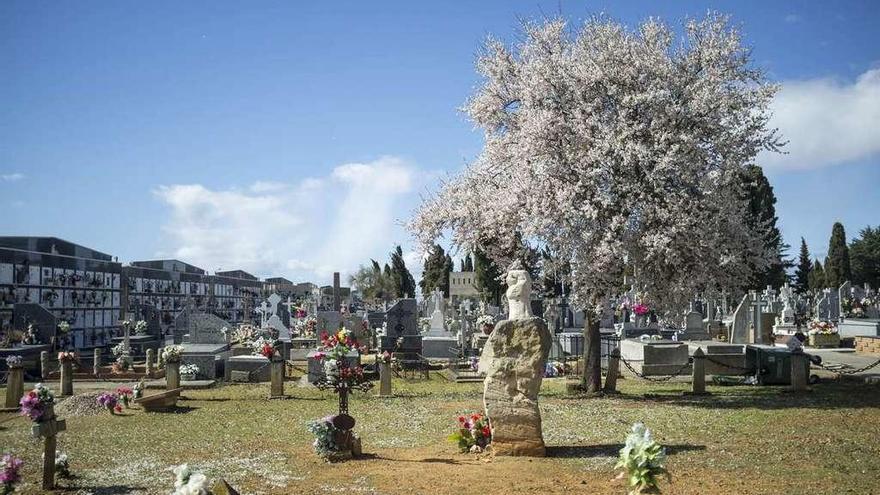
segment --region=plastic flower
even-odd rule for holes
[[[0,483],[3,484],[5,493],[10,493],[15,485],[21,478],[19,472],[23,464],[22,460],[13,456],[10,454],[5,454],[0,460]]]

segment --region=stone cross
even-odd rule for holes
[[[265,301],[263,301],[257,310],[261,316],[261,323],[260,328],[265,328],[267,324],[267,319],[269,312],[269,304]]]
[[[341,311],[341,303],[340,280],[340,272],[334,272],[333,277],[333,311]]]
[[[48,417],[33,425],[32,428],[32,435],[34,439],[44,438],[43,467],[42,490],[50,490],[54,489],[55,479],[55,457],[57,445],[57,434],[66,430],[66,420],[59,420],[55,417],[53,405],[46,405],[46,413]]]
[[[124,336],[124,346],[125,354],[130,354],[130,329],[131,325],[129,321],[127,320],[123,322]]]
[[[754,339],[755,343],[762,343],[762,320],[761,315],[765,307],[769,307],[770,303],[769,299],[763,299],[757,296],[756,291],[751,291],[751,300],[750,305],[752,309],[753,319],[753,323],[755,331]],[[763,294],[767,297],[767,291]]]

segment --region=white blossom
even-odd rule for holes
[[[527,246],[546,249],[572,268],[564,275],[573,286],[573,299],[580,307],[593,307],[619,288],[625,267],[633,267],[641,291],[654,307],[681,307],[698,291],[744,285],[751,267],[765,267],[771,257],[762,243],[764,227],[749,227],[740,175],[762,149],[777,151],[782,144],[775,131],[767,128],[769,104],[777,88],[765,81],[762,72],[749,66],[749,53],[724,16],[711,14],[704,20],[687,22],[684,38],[678,43],[672,30],[657,20],[647,20],[634,32],[603,18],[591,18],[575,33],[561,20],[525,25],[523,39],[513,50],[490,38],[476,64],[483,81],[463,109],[484,135],[485,144],[479,157],[422,204],[408,226],[425,249],[447,233],[455,247],[470,250],[478,245],[503,266]]]

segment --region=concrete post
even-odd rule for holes
[[[145,371],[148,376],[152,373],[154,368],[153,364],[154,354],[154,349],[146,349]]]
[[[24,368],[21,366],[11,366],[8,371],[8,377],[5,402],[5,407],[11,409],[15,409],[19,408],[21,399],[24,393]]]
[[[60,382],[61,394],[63,396],[73,396],[73,379],[72,362],[69,360],[65,360],[61,362]]]
[[[807,391],[808,367],[808,360],[807,355],[802,352],[793,352],[791,355],[791,390],[794,392],[803,392]]]
[[[166,390],[172,390],[176,389],[180,387],[180,362],[166,362]]]
[[[271,358],[270,369],[270,377],[271,381],[270,386],[270,398],[279,398],[284,397],[284,385],[285,361],[279,356],[274,356]]]
[[[44,380],[48,379],[49,373],[49,355],[48,351],[41,351],[40,355],[41,375],[42,379]]]
[[[101,369],[101,349],[95,348],[93,352],[93,373],[96,377],[99,376]]]
[[[697,348],[694,352],[693,356],[692,377],[692,395],[706,395],[705,362],[706,357],[701,348]]]
[[[392,374],[390,363],[380,362],[379,364],[380,384],[379,397],[389,397],[393,395],[391,382]]]

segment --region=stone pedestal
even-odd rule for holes
[[[73,396],[73,379],[72,362],[66,360],[61,362],[60,371],[60,387],[61,389],[60,396]]]
[[[100,347],[93,350],[93,373],[96,377],[100,374],[101,366],[101,356],[102,356]]]
[[[180,362],[167,362],[165,366],[166,366],[166,390],[172,390],[180,388]]]
[[[480,371],[486,373],[484,384],[484,406],[492,427],[492,448],[497,455],[525,456],[544,456],[546,452],[542,434],[541,418],[538,403],[538,396],[551,344],[551,335],[543,319],[534,317],[520,320],[505,320],[498,323],[486,342],[480,361]]]
[[[20,401],[24,393],[24,368],[21,366],[14,366],[9,368],[5,402],[5,407],[11,409],[18,409]]]
[[[390,363],[381,362],[379,364],[380,383],[379,396],[382,397],[388,397],[392,395],[392,388],[391,384],[392,372]]]
[[[427,358],[444,359],[453,359],[457,357],[459,353],[458,344],[458,340],[454,337],[450,336],[446,337],[436,336],[427,336],[422,338],[422,355]]]

